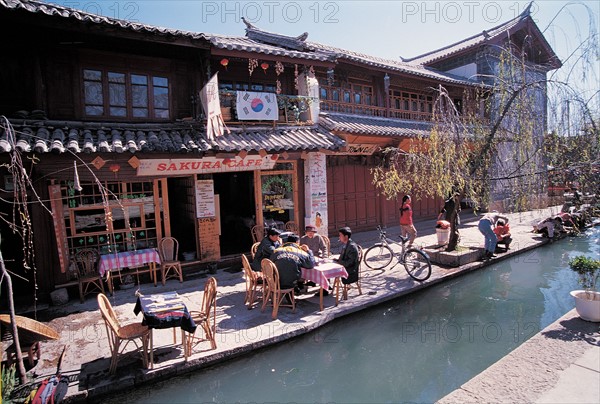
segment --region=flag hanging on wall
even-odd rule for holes
[[[278,120],[278,110],[276,94],[272,93],[257,92],[241,91],[237,91],[236,111],[239,120]]]
[[[207,121],[207,138],[212,140],[216,136],[223,135],[224,128],[230,134],[230,130],[226,127],[221,114],[219,95],[217,72],[205,85],[200,92],[200,98]]]

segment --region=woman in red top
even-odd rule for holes
[[[400,234],[404,237],[409,236],[409,243],[407,247],[408,249],[412,246],[417,234],[416,228],[414,226],[412,216],[411,198],[409,195],[405,195],[402,200],[402,204],[400,210],[400,225],[401,229]]]

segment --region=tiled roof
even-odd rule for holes
[[[497,26],[489,30],[485,30],[475,35],[455,43],[433,51],[411,58],[404,58],[403,61],[420,66],[430,64],[436,61],[446,58],[463,51],[502,39],[508,35],[518,30],[528,21],[532,21],[534,29],[538,33],[537,37],[548,54],[549,63],[556,68],[560,67],[561,63],[556,55],[537,26],[531,18],[531,13],[532,1],[520,15],[513,19]]]
[[[339,59],[346,59],[358,63],[386,70],[414,75],[454,84],[471,85],[478,85],[482,84],[462,77],[447,73],[423,66],[406,63],[399,60],[391,60],[364,54],[314,42],[308,42],[311,48],[323,52],[330,52],[336,54]]]
[[[353,134],[370,135],[411,137],[428,135],[433,125],[427,122],[402,120],[396,119],[372,117],[365,116],[333,113],[320,113],[320,124],[332,131],[349,133]]]
[[[318,149],[336,150],[345,145],[345,141],[324,128],[316,126],[304,127],[255,128],[244,130],[233,128],[232,133],[217,137],[213,140],[207,140],[203,127],[186,125],[148,125],[83,123],[46,121],[41,123],[14,122],[13,127],[17,137],[13,143],[4,127],[0,128],[0,153],[12,150],[13,146],[22,152],[49,153],[61,154],[70,151],[74,153],[174,153],[234,151],[258,151],[262,149],[269,151],[306,151]]]
[[[211,34],[205,34],[206,37],[213,46],[220,49],[237,50],[247,52],[252,52],[308,60],[325,61],[334,62],[337,56],[329,52],[315,51],[300,51],[263,43],[246,37]]]
[[[202,33],[171,29],[149,25],[113,18],[102,16],[71,8],[36,0],[0,0],[0,7],[12,10],[22,10],[32,13],[36,13],[76,20],[87,23],[112,26],[136,32],[156,34],[169,35],[180,37],[187,37],[191,39],[205,39],[204,34]],[[72,3],[75,5],[79,3]]]

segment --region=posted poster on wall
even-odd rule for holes
[[[197,218],[216,217],[215,201],[214,192],[214,184],[213,180],[196,180],[196,206]]]
[[[306,214],[305,219],[306,224],[313,224],[317,229],[317,233],[323,235],[328,235],[327,200],[327,188],[326,165],[326,158],[325,154],[316,152],[308,153],[308,157],[305,161],[305,171],[306,175],[305,182],[306,186],[305,199]]]

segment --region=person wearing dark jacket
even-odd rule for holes
[[[280,247],[276,248],[269,259],[275,263],[279,273],[279,281],[281,289],[287,289],[295,287],[301,276],[301,268],[305,268],[309,269],[314,268],[315,264],[314,256],[311,250],[307,249],[308,251],[302,249],[298,243],[299,237],[294,234],[287,237],[287,242]]]
[[[351,230],[348,226],[343,228],[339,229],[339,241],[343,244],[342,251],[337,261],[339,264],[343,265],[348,273],[348,277],[346,279],[342,278],[342,284],[349,284],[357,282],[360,262],[359,261],[359,252],[357,244],[350,238],[352,234]]]
[[[276,248],[280,247],[282,244],[280,236],[280,232],[275,228],[269,228],[267,232],[267,236],[263,238],[259,245],[257,250],[253,262],[251,263],[251,267],[254,271],[261,272],[261,261],[265,258],[269,258]]]

